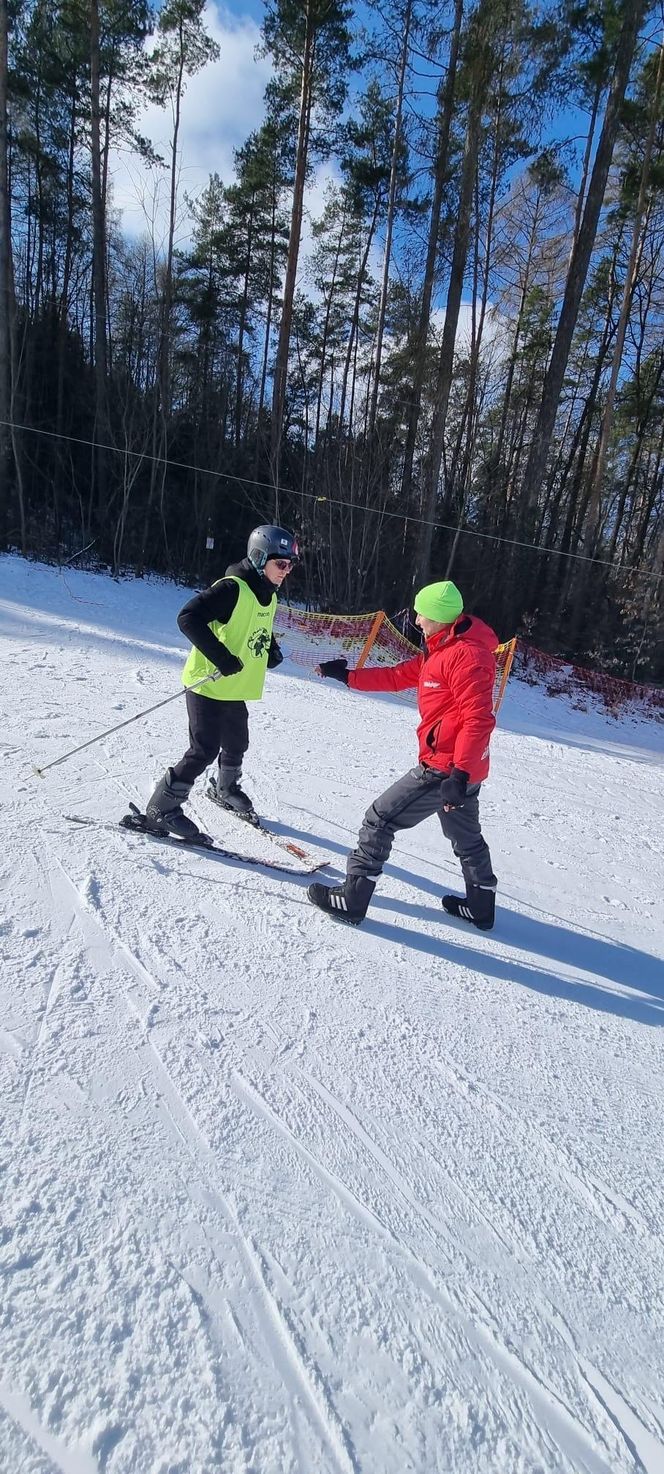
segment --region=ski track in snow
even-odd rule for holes
[[[0,1237],[0,1468],[27,1474],[213,1474],[636,1474],[664,1474],[664,1275],[661,1077],[664,1011],[661,822],[664,787],[654,724],[617,726],[590,712],[584,717],[512,683],[497,736],[483,814],[501,880],[499,923],[490,939],[442,921],[440,890],[459,881],[434,822],[399,840],[365,928],[349,932],[310,909],[304,879],[253,871],[63,823],[67,811],[111,820],[138,799],[184,744],[184,705],[177,702],[36,780],[30,764],[41,764],[178,686],[180,641],[172,633],[183,590],[53,571],[1,558],[0,642],[7,672],[0,793],[4,810],[0,1080],[5,1107],[0,1133],[4,1209]],[[414,711],[382,699],[355,699],[283,666],[253,714],[246,778],[260,808],[279,817],[281,831],[330,855],[337,871],[368,801],[414,760]],[[198,798],[194,810],[209,830],[240,849],[245,832]],[[18,712],[11,696],[27,663],[32,675]]]

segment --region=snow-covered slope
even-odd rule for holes
[[[2,879],[0,1021],[1,1140],[4,1187],[0,1252],[0,1469],[16,1474],[478,1474],[660,1474],[664,1470],[663,1169],[664,880],[661,733],[653,723],[622,727],[510,683],[482,808],[500,886],[498,926],[488,937],[443,918],[439,897],[459,876],[434,820],[399,842],[364,928],[339,928],[307,904],[304,881],[66,821],[68,813],[114,821],[184,749],[185,707],[177,701],[37,779],[31,770],[178,688],[182,643],[174,621],[182,589],[57,571],[0,559]],[[340,869],[368,801],[415,760],[414,711],[393,700],[352,695],[285,662],[252,712],[246,783],[261,810]],[[214,833],[252,843],[204,800],[200,784],[194,810]]]

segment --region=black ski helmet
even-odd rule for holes
[[[296,536],[286,529],[275,525],[263,525],[254,529],[250,534],[247,547],[247,558],[258,571],[263,570],[268,559],[281,557],[296,561],[300,555]]]

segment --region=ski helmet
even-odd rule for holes
[[[250,534],[247,547],[247,558],[258,571],[263,571],[268,559],[281,557],[289,559],[294,562],[299,559],[299,550],[296,536],[286,529],[275,525],[265,525],[255,528]]]

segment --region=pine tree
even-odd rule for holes
[[[170,106],[172,118],[169,178],[169,202],[166,258],[162,275],[160,326],[153,425],[153,454],[150,498],[145,518],[144,547],[147,539],[150,508],[159,483],[160,519],[164,543],[170,559],[169,541],[164,502],[166,475],[165,458],[159,467],[158,455],[165,456],[168,442],[168,427],[171,411],[171,371],[173,270],[177,204],[178,161],[183,98],[187,80],[220,54],[217,44],[207,33],[203,23],[204,0],[168,0],[159,13],[157,31],[158,39],[151,58],[149,89],[152,100],[162,107]]]
[[[275,490],[275,518],[279,515],[278,497],[279,471],[286,394],[291,325],[302,228],[305,182],[313,156],[323,157],[330,149],[330,128],[340,112],[345,98],[350,61],[350,24],[352,8],[348,0],[267,0],[263,32],[266,49],[273,59],[282,89],[289,98],[299,97],[297,142],[295,157],[292,210],[281,316],[274,374],[271,435],[271,467]]]
[[[605,193],[608,175],[619,127],[621,110],[629,81],[638,36],[649,0],[621,0],[614,15],[607,17],[607,33],[602,39],[603,47],[610,52],[608,71],[610,80],[606,106],[578,232],[573,245],[557,329],[523,479],[522,500],[524,511],[522,526],[527,531],[530,521],[530,510],[535,505],[546,467],[566,368]],[[618,34],[610,35],[608,27],[612,22]]]

